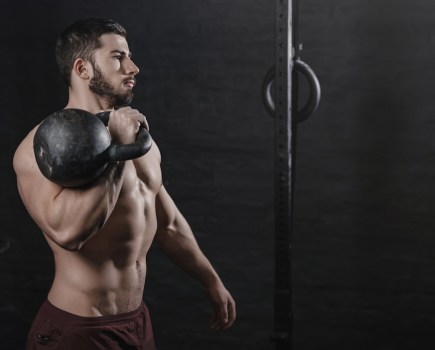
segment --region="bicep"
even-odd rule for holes
[[[16,174],[18,191],[25,207],[29,214],[43,231],[47,230],[53,218],[48,217],[50,210],[51,203],[62,190],[62,188],[46,179],[40,172],[38,168],[35,160],[22,154],[19,154],[14,157],[14,167]]]
[[[162,185],[156,197],[156,212],[158,228],[163,229],[168,228],[172,226],[176,220],[178,210],[174,202],[163,185]]]

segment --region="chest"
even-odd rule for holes
[[[102,250],[104,256],[109,256],[121,265],[129,261],[134,257],[143,256],[149,248],[155,233],[157,226],[155,210],[155,199],[158,191],[160,190],[162,178],[159,162],[150,157],[146,159],[141,159],[138,164],[130,160],[125,162],[123,173],[123,184],[115,207],[108,220],[100,233],[92,238],[92,244],[87,244],[95,250]]]
[[[159,161],[150,154],[137,159],[126,162],[124,171],[123,184],[121,191],[121,196],[125,195],[127,196],[132,193],[136,196],[138,191],[143,195],[150,195],[155,196],[160,189],[162,182],[162,175]]]

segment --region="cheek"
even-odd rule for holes
[[[120,64],[119,60],[114,59],[106,62],[106,64],[100,66],[100,70],[102,71],[104,75],[110,75],[120,70]]]

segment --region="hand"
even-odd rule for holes
[[[140,127],[144,127],[148,130],[150,129],[145,116],[137,110],[130,107],[123,107],[117,110],[113,110],[110,115],[108,126],[112,139],[115,143],[124,144],[130,144],[135,142],[137,133]]]
[[[210,287],[206,291],[213,305],[213,313],[210,328],[217,331],[226,329],[232,326],[236,318],[236,308],[235,301],[227,290],[222,283],[219,283]]]

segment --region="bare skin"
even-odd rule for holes
[[[48,297],[49,301],[57,307],[73,314],[88,317],[120,314],[137,309],[142,301],[147,268],[146,257],[153,240],[178,265],[202,283],[214,307],[211,328],[217,330],[229,328],[235,320],[235,302],[208,260],[201,251],[187,222],[178,209],[162,184],[160,161],[161,155],[155,142],[146,155],[134,160],[110,163],[103,175],[89,185],[78,188],[63,188],[47,180],[38,169],[33,152],[33,136],[37,128],[36,126],[20,144],[13,158],[19,192],[28,212],[40,228],[54,254],[55,276]],[[94,52],[95,63],[118,94],[128,94],[135,85],[135,76],[140,71],[131,59],[127,42],[123,37],[113,34],[104,34],[100,39],[103,45]],[[112,109],[107,100],[89,90],[89,84],[94,74],[92,63],[77,58],[72,71],[67,108],[79,108],[95,113],[99,111]],[[124,107],[117,110],[112,110],[108,127],[113,142],[123,144],[132,143],[140,126],[148,127],[145,116],[138,111],[129,107]]]

